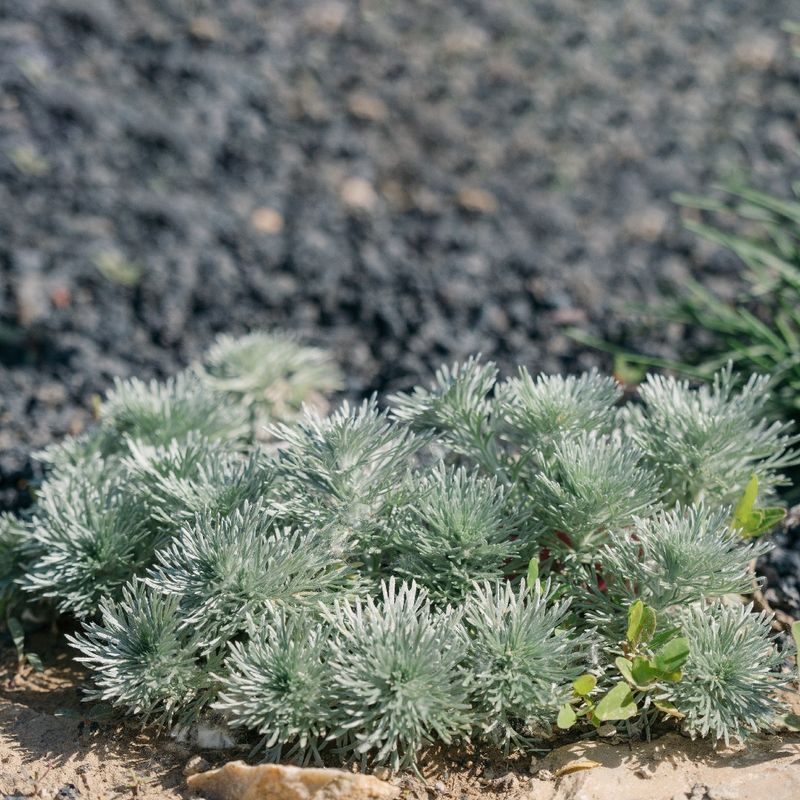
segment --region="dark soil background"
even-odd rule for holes
[[[217,332],[278,326],[331,348],[344,366],[351,393],[405,387],[426,377],[440,363],[480,350],[509,370],[516,362],[547,371],[583,369],[604,360],[563,335],[566,326],[578,325],[605,337],[623,338],[622,306],[648,304],[692,273],[722,293],[736,290],[734,261],[682,230],[671,191],[702,192],[732,169],[746,171],[761,187],[785,192],[787,163],[797,143],[800,67],[779,24],[798,10],[796,0],[697,2],[693,0],[366,0],[360,2],[292,0],[0,0],[0,482],[6,506],[17,502],[20,480],[30,474],[30,451],[87,423],[92,393],[103,391],[114,375],[164,375],[199,355]],[[672,327],[657,342],[635,341],[670,354],[684,333]]]

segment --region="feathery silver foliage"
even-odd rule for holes
[[[420,432],[435,431],[444,444],[455,453],[479,464],[492,475],[503,473],[502,457],[496,436],[492,402],[490,395],[494,388],[498,370],[493,362],[481,363],[480,357],[472,357],[463,364],[455,363],[450,367],[445,365],[436,372],[435,379],[430,388],[417,387],[410,393],[398,393],[388,398],[394,418],[407,424],[414,430]]]
[[[221,335],[207,352],[196,370],[202,381],[215,391],[236,401],[251,409],[263,420],[278,419],[285,420],[295,417],[304,403],[315,405],[323,402],[324,398],[341,388],[343,383],[341,373],[326,351],[301,345],[294,337],[282,334],[258,331],[239,337]]]
[[[329,678],[336,692],[338,716],[333,734],[348,740],[356,754],[370,754],[374,763],[387,763],[394,769],[413,764],[419,750],[437,740],[449,743],[458,735],[468,732],[470,724],[467,681],[462,666],[467,644],[458,616],[452,612],[435,612],[424,592],[413,583],[397,585],[393,577],[382,586],[381,599],[335,600],[332,606],[323,609],[324,616],[334,633],[330,646]]]
[[[668,502],[688,504],[701,500],[733,505],[744,490],[752,474],[757,474],[761,488],[769,491],[788,482],[781,471],[800,462],[800,451],[793,448],[800,438],[789,433],[790,424],[768,421],[764,417],[764,409],[769,396],[767,376],[752,376],[739,391],[735,391],[735,379],[730,366],[715,375],[713,385],[691,389],[688,382],[660,375],[649,375],[638,391],[644,405],[627,405],[622,416],[632,440],[646,453],[649,465],[658,475]]]
[[[389,532],[393,545],[390,549],[389,568],[396,573],[416,582],[427,590],[431,598],[438,603],[460,603],[476,580],[494,580],[503,576],[510,561],[517,556],[519,548],[516,538],[515,519],[509,512],[504,491],[494,478],[486,478],[462,468],[454,469],[439,465],[431,471],[420,473],[413,482],[418,494]]]
[[[531,591],[522,580],[516,589],[508,582],[487,583],[477,584],[465,603],[465,623],[470,635],[470,664],[474,678],[471,689],[478,725],[482,733],[507,749],[511,744],[524,742],[526,735],[548,733],[558,708],[569,693],[569,684],[580,673],[585,643],[565,625],[570,602],[554,602],[549,584],[534,586]]]
[[[80,466],[64,466],[51,475],[42,487],[33,517],[31,534],[26,544],[30,556],[21,583],[24,589],[55,600],[58,610],[83,617],[94,613],[103,597],[117,595],[122,586],[149,563],[154,549],[155,537],[141,506],[127,490],[119,472],[97,456]]]
[[[121,601],[103,600],[100,604],[101,622],[85,622],[83,632],[66,638],[82,654],[76,659],[93,669],[94,687],[87,691],[87,698],[109,703],[144,720],[167,725],[190,720],[213,699],[217,687],[210,673],[216,663],[201,664],[198,660],[198,648],[191,635],[182,625],[179,598],[151,592],[143,583],[136,582],[123,588]]]
[[[643,464],[643,453],[616,433],[611,435],[599,435],[592,431],[566,436],[555,443],[550,454],[541,454],[542,469],[531,477],[527,486],[528,496],[527,503],[535,529],[545,536],[541,542],[561,554],[562,559],[579,559],[594,555],[600,545],[606,541],[611,532],[631,525],[636,516],[650,513],[659,507],[660,492],[655,475]]]
[[[617,603],[625,605],[638,598],[657,611],[663,611],[707,598],[721,597],[726,594],[749,593],[754,585],[749,563],[770,549],[765,540],[745,541],[731,526],[731,513],[729,508],[713,508],[702,505],[664,511],[648,519],[637,519],[633,530],[617,531],[600,554],[605,576]]]
[[[355,586],[352,570],[344,563],[342,543],[318,532],[293,531],[276,525],[273,514],[262,503],[247,503],[228,516],[200,515],[192,526],[184,529],[181,536],[156,554],[157,563],[148,571],[146,582],[154,591],[180,598],[180,629],[193,630],[204,651],[232,638],[245,628],[248,617],[262,615],[277,604],[308,604],[317,599]]]
[[[617,382],[594,371],[577,376],[545,375],[532,376],[523,366],[517,376],[500,385],[497,392],[499,412],[502,418],[502,429],[505,437],[524,448],[535,448],[547,455],[553,443],[566,436],[590,430],[600,434],[611,432],[617,405],[622,393]]]
[[[329,645],[329,630],[314,616],[280,609],[267,614],[259,625],[251,627],[247,642],[233,642],[221,681],[224,686],[213,708],[224,713],[232,727],[244,727],[258,733],[270,759],[297,756],[304,762],[313,757],[318,763],[335,711],[336,694],[332,690],[329,667],[326,662]]]
[[[752,605],[736,607],[718,602],[710,605],[692,605],[681,616],[681,629],[689,644],[689,657],[684,666],[682,679],[673,685],[667,697],[685,716],[684,727],[693,736],[711,736],[728,744],[731,740],[743,740],[748,733],[771,728],[781,703],[774,692],[787,681],[778,671],[785,657],[776,649],[771,632],[771,617],[763,612],[754,615]]]

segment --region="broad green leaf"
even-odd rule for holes
[[[616,685],[597,703],[595,715],[601,722],[630,719],[639,712],[629,685],[621,682]]]
[[[680,633],[680,628],[676,627],[671,627],[658,632],[653,636],[649,643],[652,648],[657,649]]]
[[[677,637],[669,642],[656,652],[654,659],[654,664],[656,668],[667,674],[678,672],[686,661],[689,655],[689,651],[688,640],[684,637]]]
[[[572,706],[568,704],[564,704],[560,708],[557,719],[557,726],[561,729],[566,730],[572,727],[577,722],[577,716]]]
[[[735,509],[732,525],[741,531],[742,536],[746,538],[752,538],[760,535],[770,530],[783,520],[786,514],[785,509],[776,507],[760,508],[755,508],[759,484],[757,475],[753,474],[746,488]]]
[[[759,483],[757,475],[753,473],[734,511],[733,524],[736,528],[744,529],[746,526],[754,508],[757,499]]]
[[[634,648],[642,642],[649,641],[655,632],[656,626],[656,616],[654,610],[645,604],[640,600],[638,600],[630,606],[628,613],[628,619],[627,640]]]
[[[631,661],[622,657],[617,657],[615,660],[615,664],[625,680],[632,684],[636,684],[632,674],[632,667],[633,665]]]
[[[745,538],[754,538],[770,530],[780,523],[785,517],[787,512],[784,508],[774,507],[767,507],[769,508],[756,509],[752,512],[747,522],[742,529],[742,536]]]
[[[642,619],[644,611],[644,605],[641,600],[637,600],[628,608],[628,617],[627,640],[630,644],[634,645],[638,643],[642,625]]]
[[[577,678],[573,683],[573,689],[575,694],[579,696],[587,696],[596,687],[597,679],[592,674],[585,674]]]
[[[633,661],[631,672],[635,685],[644,687],[663,676],[662,672],[654,662],[642,657],[636,657]]]
[[[530,559],[527,573],[526,584],[529,592],[533,593],[538,581],[539,569],[539,562],[536,556]]]
[[[656,631],[657,623],[655,610],[645,604],[645,609],[642,630],[641,642],[649,642],[652,638]]]

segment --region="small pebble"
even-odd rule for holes
[[[284,227],[284,218],[279,212],[272,208],[266,207],[260,207],[253,211],[250,218],[251,225],[259,232],[270,235],[280,234]]]
[[[352,177],[344,181],[340,190],[340,196],[345,205],[352,211],[356,211],[367,212],[373,210],[378,198],[376,192],[370,183],[364,179],[356,177]]]
[[[366,121],[373,122],[379,122],[385,120],[388,115],[388,109],[386,105],[380,98],[361,92],[357,92],[350,96],[348,103],[348,110],[353,117]]]
[[[189,22],[189,32],[192,38],[198,41],[209,42],[220,38],[222,31],[220,27],[216,21],[208,17],[198,17]]]
[[[199,755],[196,755],[189,759],[184,768],[183,773],[186,777],[206,771],[211,767],[209,763],[206,759]]]
[[[312,5],[305,14],[305,21],[309,28],[315,31],[331,35],[337,32],[343,24],[347,14],[347,6],[341,2],[325,2]]]
[[[456,199],[459,205],[462,209],[473,213],[486,214],[494,214],[498,209],[498,203],[496,198],[490,191],[475,187],[466,187],[459,191]]]

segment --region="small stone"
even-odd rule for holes
[[[49,313],[49,307],[48,298],[41,272],[42,258],[36,251],[19,251],[15,256],[19,277],[16,283],[15,290],[19,322],[24,326],[30,325],[47,317]]]
[[[312,5],[305,14],[305,21],[309,28],[322,33],[331,34],[335,34],[341,27],[347,15],[347,6],[341,2],[325,2]]]
[[[51,291],[50,296],[52,305],[57,309],[62,310],[70,307],[72,301],[69,289],[65,287],[57,287]]]
[[[442,44],[443,52],[451,56],[459,56],[472,55],[480,53],[485,49],[489,41],[489,36],[486,31],[481,28],[475,27],[467,27],[450,32],[444,38]]]
[[[363,212],[368,212],[373,209],[378,199],[376,192],[370,183],[364,179],[356,177],[352,177],[344,181],[340,190],[340,196],[346,207],[352,211]]]
[[[442,209],[442,204],[438,196],[432,191],[425,187],[418,187],[411,190],[410,196],[415,208],[424,214],[433,215],[440,213]]]
[[[399,211],[407,211],[412,205],[412,201],[408,192],[399,181],[391,180],[387,180],[380,185],[380,189],[381,193],[386,200]]]
[[[268,207],[261,207],[254,210],[251,215],[250,220],[251,225],[259,232],[270,235],[276,235],[282,232],[284,225],[284,218],[279,212],[272,208]]]
[[[271,764],[249,766],[241,761],[234,761],[220,768],[187,777],[187,784],[192,791],[198,791],[210,800],[334,800],[339,797],[351,800],[392,800],[398,796],[401,790],[372,776],[348,773],[342,770],[322,768],[304,768]]]
[[[445,784],[441,781],[436,781],[433,787],[435,792],[439,795],[446,794],[448,790]]]
[[[498,209],[498,202],[494,195],[488,191],[477,187],[465,187],[458,192],[457,199],[458,204],[462,209],[473,213],[486,214],[494,214]]]
[[[216,40],[221,36],[222,30],[216,21],[208,17],[197,17],[190,21],[189,26],[189,32],[191,37],[198,41],[208,42]]]
[[[48,171],[49,166],[47,161],[35,148],[25,145],[11,149],[8,155],[15,166],[21,173],[35,177],[43,174]]]
[[[742,800],[742,795],[737,789],[730,787],[711,787],[707,788],[706,793],[708,800]]]
[[[663,233],[666,227],[668,219],[667,215],[662,209],[655,207],[650,207],[632,215],[625,221],[625,230],[631,238],[652,242],[657,241]]]
[[[54,797],[58,800],[74,800],[80,796],[80,791],[74,784],[70,783],[60,788]]]
[[[556,325],[581,325],[587,322],[587,315],[584,309],[571,306],[567,306],[562,308],[556,309],[549,313],[548,317],[551,322]],[[614,726],[610,726],[615,730]]]
[[[614,736],[617,732],[616,726],[612,724],[606,723],[597,728],[597,732],[600,737],[607,737]]]
[[[183,770],[183,774],[188,777],[189,776],[201,773],[207,771],[210,767],[209,762],[200,755],[195,755],[187,762]]]
[[[555,781],[555,776],[551,770],[545,769],[541,769],[536,772],[535,776],[538,780],[545,781]]]
[[[519,782],[518,782],[517,776],[510,772],[502,776],[493,779],[490,783],[490,787],[493,791],[506,793],[514,791],[517,787]]]
[[[764,35],[750,38],[738,45],[735,50],[735,57],[738,64],[744,68],[762,71],[768,69],[774,61],[778,51],[778,41],[772,37]]]
[[[385,120],[389,113],[386,104],[379,98],[369,94],[361,92],[356,92],[348,99],[348,110],[351,115],[358,119],[371,122],[379,122]]]
[[[373,776],[379,780],[386,781],[391,777],[391,771],[386,767],[376,767],[373,771]]]
[[[37,386],[35,392],[35,396],[38,401],[47,406],[52,407],[56,407],[66,402],[68,396],[66,389],[62,383],[55,381],[44,381]]]

